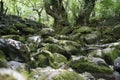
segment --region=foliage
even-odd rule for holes
[[[44,3],[43,1],[45,0],[4,0],[5,4],[5,7],[8,7],[8,14],[13,14],[24,17],[24,18],[28,18],[39,21],[40,22],[42,22],[48,25],[52,25],[53,23],[53,18],[48,15],[45,11],[44,7]],[[94,9],[91,15],[91,18],[104,18],[112,16],[119,16],[120,10],[119,0],[97,0],[95,4],[96,4]],[[68,19],[72,26],[73,25],[75,24],[75,19],[76,19],[80,11],[83,10],[84,4],[84,0],[63,0],[63,4],[65,9],[66,10],[68,15]],[[53,2],[55,1],[52,0],[48,1],[49,3],[53,4]]]

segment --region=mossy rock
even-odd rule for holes
[[[6,60],[6,56],[4,52],[1,50],[0,51],[0,67],[6,67],[6,64],[4,62],[8,61]]]
[[[79,61],[74,61],[70,62],[69,66],[70,64],[70,68],[71,67],[79,72],[85,72],[85,71],[93,73],[112,73],[112,70],[110,68],[102,66],[99,66],[93,63],[89,62],[80,61],[78,60]]]
[[[53,53],[59,53],[64,52],[66,51],[62,48],[63,47],[56,44],[47,44],[45,47],[45,49]]]
[[[55,38],[59,40],[70,40],[70,36],[64,35],[56,34]]]
[[[53,56],[54,54],[54,61],[58,63],[65,62],[63,63],[67,62],[67,61],[66,57],[58,53],[54,53]]]
[[[31,42],[28,47],[30,48],[30,52],[33,53],[31,52],[36,52],[37,51],[37,47],[35,43],[33,42]]]
[[[78,33],[87,34],[85,33],[90,33],[94,30],[90,27],[86,26],[81,26],[83,27],[76,28],[73,32],[72,34]]]
[[[93,33],[89,33],[91,34],[84,34],[80,36],[80,40],[88,44],[91,44],[97,42],[99,40],[99,36]]]
[[[117,39],[119,39],[120,33],[120,25],[116,25],[113,29],[113,36]]]
[[[54,29],[50,28],[42,28],[41,33],[40,33],[43,38],[46,37],[55,35],[54,34]]]
[[[15,34],[19,34],[19,33],[15,27],[11,25],[9,26],[3,27],[0,31],[0,33],[4,35]]]
[[[51,52],[52,53],[59,53],[63,55],[68,59],[72,58],[71,57],[71,54],[65,51],[67,50],[63,49],[65,48],[56,44],[46,44],[44,48],[44,50],[47,50]]]
[[[115,59],[120,56],[120,50],[117,48],[113,49],[111,52],[107,53],[103,53],[103,56],[102,56],[105,61],[110,65],[112,65]]]
[[[13,25],[19,30],[21,30],[26,27],[26,25],[22,23],[17,23]]]
[[[5,60],[6,60],[6,56],[4,52],[1,50],[0,51],[0,61]]]
[[[22,28],[24,29],[22,30],[24,34],[31,34],[35,33],[35,30],[33,28],[27,27],[26,28]]]
[[[60,30],[59,33],[64,35],[69,34],[71,34],[74,28],[72,27],[66,26],[68,27],[64,27],[61,32]]]
[[[61,67],[63,64],[67,62],[67,58],[64,56],[60,54],[56,53],[52,54],[54,55],[54,61],[51,63],[50,64],[51,67],[56,69]]]
[[[65,71],[60,74],[53,77],[53,80],[84,80],[80,75],[75,72],[71,71]]]
[[[2,79],[7,80],[16,80],[14,77],[6,74],[7,75],[1,75],[0,73],[0,80],[4,80]]]
[[[50,37],[50,36],[42,41],[45,43],[58,43],[58,40],[53,37]]]
[[[64,46],[65,45],[72,45],[78,47],[80,47],[80,44],[74,41],[70,40],[59,40],[59,43],[57,44],[62,45]]]
[[[38,57],[37,63],[38,65],[38,67],[44,67],[49,66],[49,61],[47,57],[48,56],[46,56],[42,54],[41,53]]]
[[[6,39],[10,38],[18,41],[25,42],[25,36],[13,35],[6,35],[1,37]]]
[[[65,48],[63,49],[65,49],[67,53],[75,55],[76,54],[78,54],[79,50],[78,48],[72,45],[67,45],[63,47]]]

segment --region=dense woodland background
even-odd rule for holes
[[[25,76],[26,80],[111,80],[113,72],[113,64],[115,59],[120,56],[120,0],[0,0],[0,75],[0,80],[3,80],[4,77],[7,80],[14,80],[15,76],[11,76],[9,73],[11,68],[13,71],[17,71]],[[2,69],[4,68],[10,68],[6,72]],[[1,75],[1,74],[9,74],[10,76],[6,75]],[[14,72],[10,72],[12,73],[14,74]]]

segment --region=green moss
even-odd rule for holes
[[[58,63],[63,62],[67,62],[67,61],[66,57],[60,54],[57,53],[53,55],[55,56],[54,61]]]
[[[71,54],[77,54],[79,50],[78,48],[72,45],[66,45],[68,46],[64,46],[64,48],[66,51],[67,52]]]
[[[74,61],[70,63],[70,66],[75,69],[77,69],[77,71],[82,72],[86,71],[94,73],[112,73],[112,70],[110,68],[102,66],[99,66],[93,63],[87,62],[78,61]]]
[[[73,34],[76,33],[83,33],[83,34],[92,32],[94,30],[92,28],[85,26],[81,26],[83,27],[80,27],[74,30],[73,33]]]
[[[66,56],[65,58],[63,55],[56,53],[52,54],[54,55],[54,61],[49,63],[51,64],[50,65],[51,67],[56,69],[61,67],[62,64],[67,62]]]
[[[32,28],[28,27],[25,28],[24,27],[22,31],[25,33],[30,33],[31,34],[35,32],[36,31]]]
[[[0,30],[3,30],[1,31],[0,31],[2,35],[3,34],[7,35],[12,34],[18,34],[17,30],[14,26],[10,25],[11,26],[7,26]]]
[[[83,78],[78,74],[72,71],[64,71],[64,72],[60,74],[55,76],[53,79],[54,80],[83,80]]]
[[[26,27],[26,25],[22,23],[17,23],[13,25],[18,29],[21,30]]]
[[[14,77],[9,75],[5,74],[7,75],[0,75],[0,80],[15,80],[17,79],[13,78]]]
[[[48,58],[44,55],[40,54],[38,57],[37,63],[39,67],[44,67],[49,66],[49,62]]]
[[[34,52],[38,51],[37,50],[37,47],[35,43],[33,42],[32,41],[29,45],[29,46],[31,53]]]
[[[115,49],[114,48],[111,52],[107,53],[103,53],[102,57],[108,64],[112,65],[115,59],[120,56],[120,53],[119,46],[116,46]]]
[[[64,52],[62,47],[56,44],[47,44],[45,47],[45,49],[53,53],[59,52],[57,53],[61,52]]]

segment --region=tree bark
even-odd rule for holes
[[[53,17],[54,19],[54,27],[59,28],[61,28],[65,26],[69,25],[67,18],[67,14],[63,5],[62,0],[52,0],[52,2],[50,2],[50,3],[44,0],[44,4],[46,13]]]
[[[89,19],[92,11],[93,11],[95,5],[95,1],[97,0],[84,0],[84,7],[82,11],[80,11],[80,12],[77,19],[76,20],[76,25],[88,25],[89,23]]]
[[[1,0],[0,3],[0,21],[2,17],[3,16],[4,8],[4,2]]]

